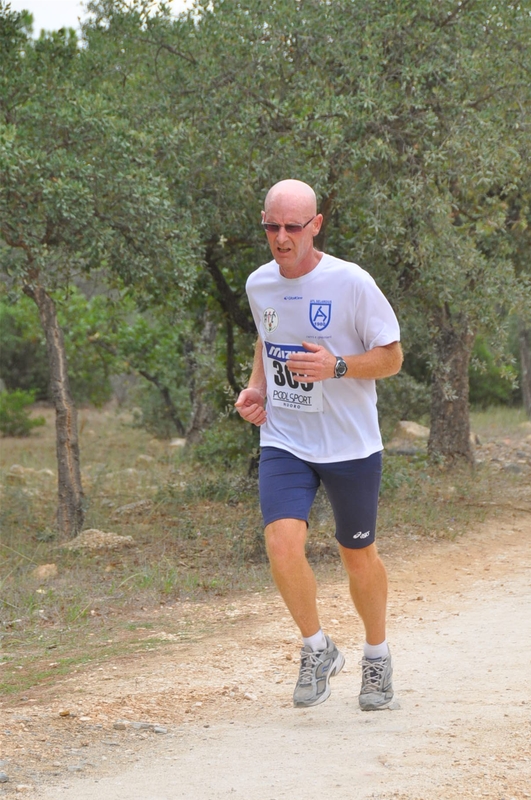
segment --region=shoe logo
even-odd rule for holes
[[[370,534],[370,530],[369,530],[365,532],[359,531],[353,535],[354,540],[355,539],[362,539],[367,538]]]

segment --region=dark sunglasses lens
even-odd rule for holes
[[[288,224],[284,226],[285,230],[288,234],[296,234],[301,232],[304,226],[297,224]],[[269,233],[278,233],[282,226],[276,223],[262,223],[262,227]]]

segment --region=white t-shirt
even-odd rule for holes
[[[284,449],[305,460],[321,463],[364,458],[382,449],[376,406],[377,398],[375,381],[349,378],[330,379],[312,384],[296,381],[285,365],[291,351],[302,350],[302,341],[313,342],[326,348],[333,354],[345,356],[363,353],[377,346],[384,346],[399,340],[400,336],[398,321],[389,303],[370,275],[355,264],[324,254],[319,263],[311,272],[298,278],[289,279],[282,276],[275,260],[263,265],[248,277],[246,288],[254,320],[263,345],[263,360],[267,381],[267,421],[261,428],[261,445]]]

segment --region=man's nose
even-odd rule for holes
[[[289,237],[284,227],[285,226],[281,226],[277,235],[277,243],[281,243],[289,239]]]

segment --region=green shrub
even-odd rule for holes
[[[259,443],[259,429],[255,426],[243,422],[239,417],[229,416],[221,419],[211,427],[203,432],[201,442],[193,447],[193,456],[201,463],[229,469],[238,469],[246,468],[250,471],[250,463],[257,458]]]
[[[469,372],[469,401],[472,406],[484,409],[497,405],[512,405],[520,402],[519,393],[516,385],[518,378],[517,367],[510,364],[501,365],[487,343],[482,337],[478,337],[475,342]]]
[[[168,440],[182,435],[172,418],[171,412],[164,400],[160,391],[151,384],[143,384],[138,386],[133,395],[135,406],[133,410],[133,427],[145,429],[156,438],[162,440]],[[181,399],[179,390],[174,390],[172,394],[172,399],[176,396],[177,402]],[[189,413],[185,397],[184,403],[185,415]],[[183,420],[187,421],[187,415]],[[182,405],[178,409],[181,411]]]
[[[19,390],[34,391],[36,400],[48,400],[49,372],[44,334],[40,325],[36,305],[28,298],[22,297],[19,302],[13,305],[4,300],[0,300],[0,377],[9,391]]]
[[[35,391],[16,390],[12,392],[0,392],[0,431],[3,436],[12,436],[21,437],[28,436],[33,428],[45,424],[45,420],[43,417],[31,418],[29,415],[29,408],[35,400]]]
[[[66,294],[58,293],[54,297],[57,307],[58,318],[64,337],[70,387],[74,400],[77,404],[89,402],[99,407],[109,400],[112,394],[112,388],[109,380],[113,359],[104,349],[98,348],[92,340],[99,330],[106,330],[109,324],[106,298],[98,295],[88,300],[78,289],[70,288]],[[49,369],[44,335],[35,303],[23,295],[14,304],[0,298],[0,351],[2,355],[0,366],[0,376],[8,390],[34,390],[36,400],[49,400]]]
[[[430,409],[430,387],[403,371],[397,375],[378,382],[377,386],[378,398],[378,409],[381,427],[384,437],[390,436],[398,421],[403,420],[409,420],[418,421],[428,414]]]

